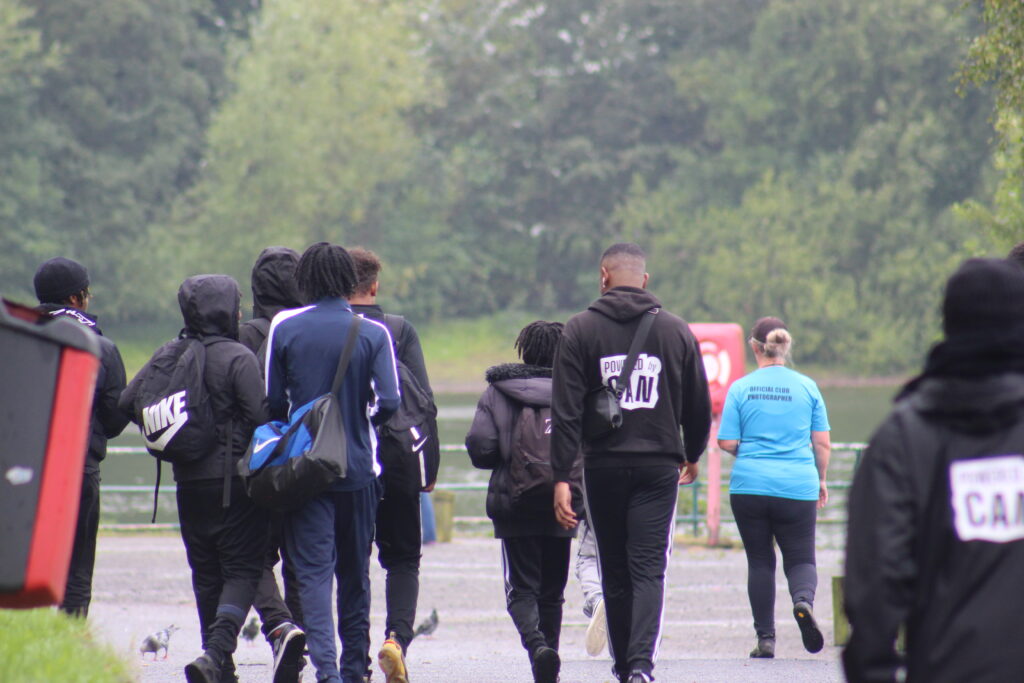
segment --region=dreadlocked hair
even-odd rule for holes
[[[318,242],[308,247],[299,260],[295,274],[296,282],[307,304],[325,298],[348,298],[352,296],[357,280],[354,263],[350,255],[343,247],[325,242]]]
[[[535,321],[523,328],[515,341],[514,346],[523,362],[532,365],[543,367],[552,367],[555,353],[559,343],[564,325],[559,322]]]

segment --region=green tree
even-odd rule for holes
[[[1004,249],[1024,239],[1024,4],[1013,0],[980,0],[974,4],[981,6],[985,30],[974,38],[961,71],[962,85],[995,83],[995,127],[1001,146],[996,158],[996,164],[1001,175],[990,207],[977,200],[965,202],[961,213],[970,223],[983,225]]]
[[[519,0],[498,3],[449,0],[425,17],[424,30],[429,40],[429,56],[446,83],[444,104],[426,113],[422,126],[445,156],[453,194],[449,218],[454,232],[464,238],[481,267],[470,275],[475,291],[489,295],[461,297],[452,303],[458,313],[517,306],[563,310],[581,305],[592,296],[591,270],[599,252],[621,230],[614,213],[635,180],[653,188],[675,165],[675,149],[701,144],[705,111],[694,94],[676,90],[666,66],[682,45],[732,34],[748,22],[759,2],[663,2],[655,0],[565,0],[558,2]]]
[[[224,57],[228,37],[244,29],[238,18],[255,9],[252,3],[226,0],[66,0],[60,2],[24,0],[31,13],[22,18],[20,26],[38,37],[38,52],[60,56],[31,66],[29,122],[12,122],[32,151],[25,156],[35,175],[34,187],[16,192],[23,201],[45,196],[40,212],[17,214],[10,226],[24,244],[24,259],[5,277],[28,283],[39,259],[59,254],[75,257],[88,266],[101,298],[96,306],[106,315],[121,318],[148,313],[149,265],[167,256],[149,252],[149,233],[165,217],[175,197],[194,184],[202,156],[204,135],[213,107],[225,92]],[[34,144],[41,130],[45,144]],[[5,13],[14,5],[4,3]]]
[[[269,244],[284,244],[300,249],[315,240],[375,246],[392,243],[391,254],[430,238],[437,225],[429,217],[436,190],[429,179],[418,186],[405,181],[416,171],[429,178],[425,153],[404,115],[409,109],[425,101],[432,91],[425,62],[416,53],[419,45],[410,17],[412,5],[385,2],[281,0],[267,6],[242,48],[233,75],[237,88],[220,109],[210,130],[203,182],[179,205],[170,239],[194,246],[187,260],[178,261],[172,280],[186,274],[185,268],[210,267],[245,278],[259,250]],[[419,225],[406,220],[399,235],[393,232],[403,217],[395,205],[404,203],[424,210]]]
[[[786,0],[769,4],[757,17],[747,39],[719,44],[698,54],[684,49],[673,68],[679,90],[700,93],[707,112],[705,138],[719,144],[680,153],[674,176],[654,192],[638,186],[620,215],[632,235],[655,244],[654,268],[668,280],[665,298],[692,319],[736,320],[747,325],[761,315],[781,314],[799,328],[801,360],[851,366],[870,371],[893,371],[913,366],[937,332],[937,304],[941,283],[963,253],[972,231],[954,220],[949,208],[979,190],[988,161],[987,99],[981,91],[959,99],[951,82],[973,17],[956,13],[956,3],[925,0]]]
[[[40,160],[45,154],[51,138],[51,129],[34,116],[37,94],[45,70],[55,65],[53,52],[44,48],[38,31],[26,26],[34,12],[17,2],[0,3],[0,289],[5,295],[32,302],[31,275],[35,264],[57,247],[57,241],[48,229],[46,218],[60,202],[61,192],[46,182]]]

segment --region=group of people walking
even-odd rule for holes
[[[179,520],[193,580],[204,652],[184,670],[189,683],[237,681],[232,656],[245,614],[254,605],[274,651],[274,683],[298,680],[307,649],[318,680],[362,683],[370,679],[369,560],[374,541],[386,576],[387,619],[378,661],[387,683],[408,683],[405,655],[413,636],[421,543],[419,492],[394,484],[378,458],[376,432],[400,406],[400,363],[430,393],[420,342],[412,325],[376,305],[381,263],[372,252],[317,242],[300,255],[284,247],[264,249],[253,268],[254,318],[242,325],[239,285],[226,275],[188,277],[177,294],[185,323],[181,335],[201,340],[206,350],[205,381],[217,426],[217,449],[193,463],[174,464]],[[565,323],[536,321],[523,329],[514,344],[522,362],[491,367],[465,444],[474,466],[492,471],[485,505],[500,544],[507,608],[538,683],[556,683],[560,674],[559,641],[572,538],[583,528],[577,571],[585,586],[590,638],[607,639],[615,678],[622,683],[654,681],[679,485],[694,482],[712,427],[711,403],[699,345],[685,321],[667,311],[647,288],[646,255],[636,244],[620,243],[604,251],[599,266],[601,297]],[[854,631],[843,661],[850,680],[895,680],[906,665],[910,680],[1001,680],[998,674],[1021,670],[1020,650],[1004,639],[1021,607],[1012,588],[1024,537],[1024,458],[1019,437],[1024,420],[1020,390],[1024,271],[1004,260],[968,261],[948,283],[944,308],[946,341],[934,348],[922,375],[906,386],[893,413],[872,440],[851,493],[846,604]],[[818,653],[825,641],[814,617],[816,514],[828,502],[829,422],[822,395],[813,380],[787,367],[793,337],[782,320],[770,316],[754,323],[748,341],[758,367],[729,388],[717,434],[719,448],[734,455],[729,497],[748,561],[748,590],[756,640],[750,658],[775,656],[775,543],[780,547],[795,618],[806,650]],[[293,511],[273,515],[252,503],[235,471],[255,427],[328,392],[348,338],[351,356],[339,391],[349,464],[346,475]],[[104,338],[75,546],[63,610],[79,617],[88,613],[98,514],[98,473],[106,442],[126,426],[139,378],[128,385],[117,347]],[[58,257],[41,265],[34,282],[42,310],[96,328],[87,271],[74,261]],[[907,625],[907,656],[895,651],[896,629]],[[284,597],[272,570],[283,555]],[[989,644],[998,655],[996,666],[978,653]],[[343,651],[335,651],[335,617]],[[580,565],[592,554],[597,572]],[[931,643],[949,643],[937,654]]]
[[[381,264],[374,252],[318,242],[301,254],[286,248],[272,247],[261,252],[252,271],[253,319],[241,324],[241,291],[233,278],[221,274],[188,277],[177,292],[184,325],[180,337],[201,340],[205,351],[202,382],[210,398],[217,446],[192,462],[173,463],[179,522],[190,568],[202,636],[203,654],[184,668],[188,682],[219,683],[238,680],[232,656],[246,613],[254,606],[274,656],[274,683],[299,680],[307,651],[319,681],[362,683],[370,677],[369,564],[373,542],[386,575],[387,620],[377,660],[389,683],[406,683],[405,654],[413,637],[421,547],[420,488],[389,485],[394,472],[381,471],[374,430],[399,408],[399,362],[410,371],[433,400],[416,328],[399,316],[386,317],[375,301]],[[353,353],[340,390],[346,437],[348,472],[324,493],[286,514],[271,513],[251,502],[235,468],[246,452],[255,427],[272,419],[286,419],[293,408],[329,390],[348,331],[359,318]],[[114,344],[102,338],[103,357],[93,409],[93,428],[64,612],[83,617],[88,613],[98,518],[98,471],[107,440],[117,435],[135,415],[132,410],[144,373],[126,385],[124,366]],[[56,258],[41,264],[34,279],[42,310],[56,316],[68,316],[100,332],[88,310],[91,297],[87,269],[70,259]],[[333,592],[336,579],[341,658],[336,655]],[[283,555],[284,597],[272,570]],[[435,483],[424,474],[422,489],[429,490]]]

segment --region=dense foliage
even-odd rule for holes
[[[1022,232],[1020,219],[1022,19],[1019,2],[998,0],[963,6],[960,0],[253,0],[10,0],[0,10],[0,289],[24,297],[36,262],[59,252],[82,259],[93,270],[100,312],[128,322],[173,315],[175,285],[200,269],[228,272],[244,282],[259,248],[274,243],[300,248],[319,238],[372,247],[385,258],[384,299],[417,319],[486,314],[513,308],[547,314],[583,307],[596,291],[595,260],[610,241],[633,238],[651,251],[652,290],[690,320],[733,320],[748,326],[758,315],[781,314],[795,327],[800,359],[869,373],[913,367],[937,332],[937,305],[942,283],[959,259],[975,253],[997,253]],[[994,79],[1004,146],[991,145],[993,101],[986,89],[956,85],[965,58],[970,80]]]

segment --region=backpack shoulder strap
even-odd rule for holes
[[[391,335],[393,344],[396,351],[396,361],[397,359],[397,351],[399,347],[399,341],[405,325],[405,318],[399,315],[384,313],[384,321]]]

